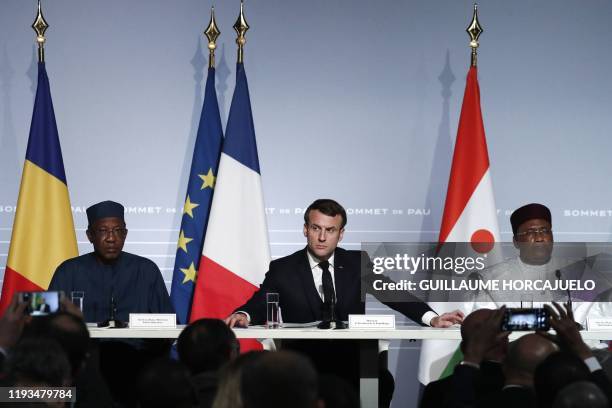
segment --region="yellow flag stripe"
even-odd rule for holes
[[[26,159],[24,166],[8,258],[6,265],[40,287],[47,288],[55,270],[60,263],[69,258],[77,256],[78,252],[68,190],[66,184]]]

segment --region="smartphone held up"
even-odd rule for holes
[[[63,297],[63,292],[59,291],[34,291],[30,292],[19,292],[18,297],[20,302],[24,302],[28,304],[26,308],[26,314],[33,316],[42,316],[57,312],[60,308],[60,303]]]

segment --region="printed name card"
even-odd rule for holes
[[[590,331],[612,331],[612,318],[587,318],[587,329]]]
[[[362,315],[352,314],[349,317],[349,329],[395,329],[395,315],[374,315],[366,314]]]
[[[141,314],[129,313],[129,328],[148,329],[176,329],[176,314]]]

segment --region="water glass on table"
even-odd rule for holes
[[[73,304],[77,306],[80,310],[82,312],[83,312],[84,292],[82,291],[72,291],[71,294],[71,300]]]
[[[274,329],[280,327],[280,321],[279,298],[279,293],[266,293],[266,305],[267,311],[266,324],[266,328]]]

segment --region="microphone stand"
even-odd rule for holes
[[[568,285],[566,289],[567,298],[567,302],[569,309],[573,311],[573,306],[571,298],[571,293]],[[561,271],[558,269],[556,270],[555,271],[555,275],[558,281],[561,281],[562,277]],[[584,329],[583,325],[578,322],[575,322],[576,326],[577,326],[578,330],[584,330]]]
[[[335,312],[336,299],[335,292],[332,296],[328,306],[329,306],[329,319],[324,320],[320,322],[317,326],[317,328],[322,329],[346,329],[347,327],[345,323],[341,320],[337,318]]]
[[[566,289],[567,299],[567,303],[570,308],[572,308],[571,291],[570,293],[569,286]],[[558,268],[556,271],[555,269],[555,275],[558,281],[561,281],[562,277],[561,272]]]
[[[114,296],[111,294],[110,314],[108,319],[103,322],[97,324],[98,327],[121,328],[126,328],[127,324],[121,321],[116,318],[116,312],[117,310]]]

